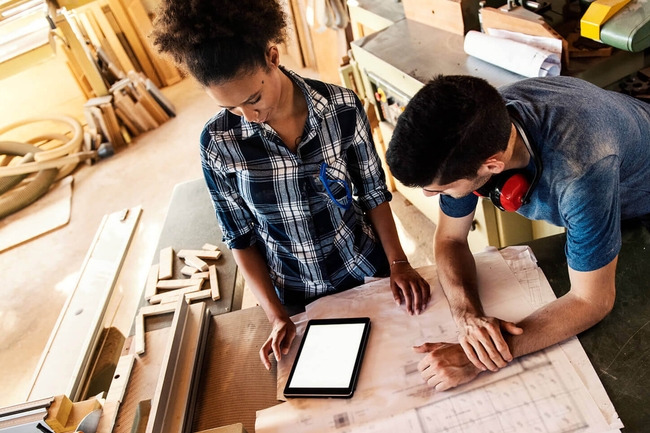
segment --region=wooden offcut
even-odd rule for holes
[[[202,290],[198,291],[185,294],[185,299],[188,304],[196,300],[206,299],[211,297],[211,291],[209,290]]]
[[[218,249],[213,251],[203,250],[183,250],[178,251],[177,256],[181,258],[184,258],[191,255],[203,259],[218,260],[222,254]]]
[[[208,269],[208,265],[204,261],[197,257],[193,255],[185,255],[184,259],[186,264],[190,266],[194,267],[200,270],[201,271],[207,271]]]
[[[153,296],[157,293],[156,286],[158,281],[159,269],[159,264],[154,264],[150,269],[145,286],[144,296],[147,301]]]
[[[205,279],[209,278],[209,272],[197,272],[190,277],[190,279]]]
[[[208,269],[210,280],[211,296],[213,300],[217,300],[220,299],[220,294],[218,282],[218,278],[216,269],[215,265],[210,265]]]
[[[190,286],[155,295],[150,300],[150,304],[157,304],[162,303],[166,300],[171,300],[188,293],[194,292],[200,290],[201,284]],[[195,281],[203,282],[200,279]]]
[[[176,289],[198,284],[201,279],[174,279],[170,280],[161,280],[157,282],[156,287],[159,289]]]
[[[171,278],[173,276],[173,272],[174,252],[171,246],[161,250],[159,257],[159,280],[163,280]]]
[[[198,272],[198,269],[195,268],[190,266],[185,266],[181,269],[180,273],[187,276],[191,276]]]
[[[214,245],[209,243],[205,243],[202,247],[202,250],[211,251],[219,251],[219,249],[218,247]]]

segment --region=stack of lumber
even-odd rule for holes
[[[84,105],[84,113],[87,123],[86,147],[90,150],[97,150],[102,143],[108,142],[115,148],[123,147],[130,142],[132,138],[157,127],[171,118],[175,116],[175,109],[173,105],[160,91],[150,79],[141,74],[130,72],[127,77],[115,83],[110,89],[110,94],[105,96],[92,98]]]
[[[153,28],[151,18],[140,0],[96,0],[90,3],[65,12],[65,17],[74,35],[101,74],[108,87],[125,77],[131,71],[141,73],[157,87],[163,87],[174,84],[183,78],[170,60],[158,54],[149,37]],[[88,98],[102,96],[107,92],[92,83],[88,76],[91,72],[84,59],[80,63],[78,53],[73,52],[73,45],[69,39],[73,35],[64,33],[67,44],[59,44],[67,56],[68,64],[83,93]]]

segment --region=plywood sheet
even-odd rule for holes
[[[69,222],[70,217],[72,190],[72,176],[68,176],[59,182],[46,194],[34,203],[0,221],[0,252],[18,245],[63,226]]]
[[[258,352],[270,333],[271,327],[261,307],[257,307],[212,317],[209,326],[209,333],[204,355],[194,418],[193,431],[200,431],[241,422],[247,432],[254,432],[256,411],[270,407],[279,403],[276,398],[276,370],[275,363],[270,371],[266,370],[260,360]]]

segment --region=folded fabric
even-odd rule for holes
[[[556,53],[507,39],[492,36],[476,31],[469,31],[465,37],[464,50],[467,54],[515,73],[528,77],[559,76],[561,68],[560,58]]]

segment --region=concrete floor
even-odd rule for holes
[[[152,259],[174,185],[202,176],[198,151],[198,138],[203,125],[218,108],[192,79],[187,79],[163,90],[177,108],[177,117],[138,138],[127,148],[91,167],[82,164],[74,175],[71,221],[62,228],[0,254],[1,283],[0,328],[0,407],[26,401],[34,371],[63,306],[76,283],[80,268],[103,216],[126,208],[141,205],[143,212],[106,315],[123,334],[128,334]],[[431,243],[435,226],[397,192],[393,202],[393,209],[404,248],[414,266],[430,265],[433,261]],[[304,75],[315,76],[314,72],[297,70]]]

